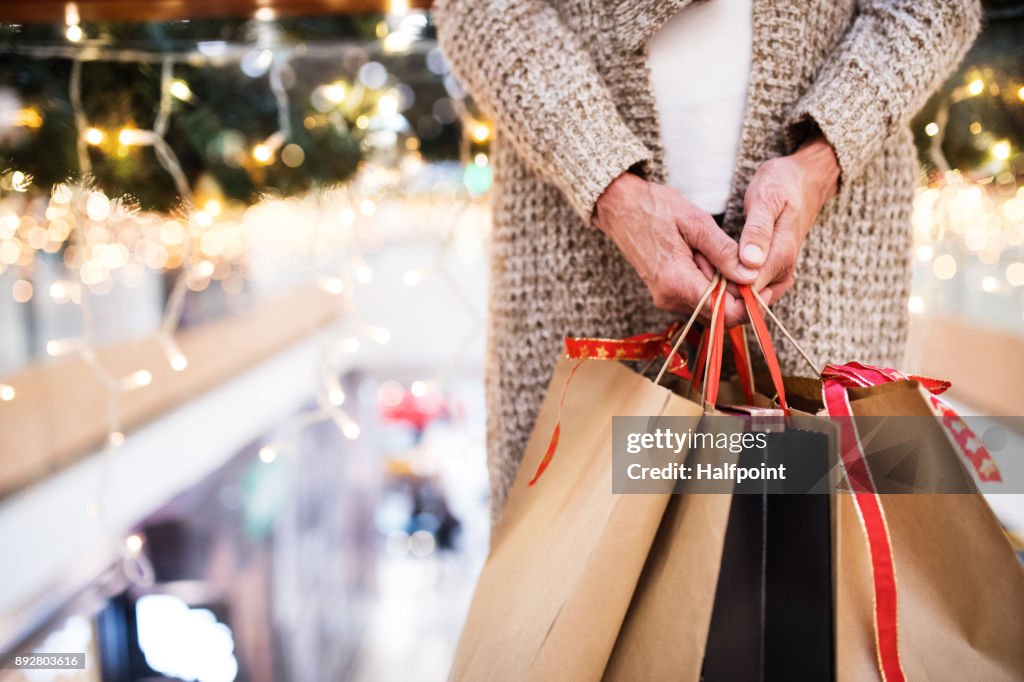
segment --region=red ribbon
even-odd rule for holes
[[[678,352],[672,353],[674,341],[681,328],[680,323],[675,323],[660,333],[645,333],[621,339],[587,338],[583,337],[565,337],[564,341],[567,357],[571,359],[595,359],[604,360],[647,361],[659,358],[670,358],[668,371],[688,380],[690,376],[686,361]]]
[[[951,382],[920,375],[907,375],[897,370],[877,367],[852,362],[841,365],[827,365],[822,372],[823,392],[830,384],[842,386],[844,395],[846,388],[876,386],[894,381],[909,380],[918,382],[928,393],[927,397],[931,406],[965,458],[969,461],[981,481],[988,482],[1001,482],[1001,475],[995,461],[982,442],[958,414],[938,396],[951,387]],[[853,462],[857,479],[863,479],[867,476],[866,469],[859,469],[857,463]]]
[[[668,371],[685,379],[690,379],[690,373],[685,359],[673,350],[674,341],[681,328],[681,324],[675,323],[660,333],[647,333],[620,339],[611,339],[576,337],[564,337],[567,358],[579,360],[571,369],[563,384],[558,407],[558,417],[547,448],[544,455],[528,485],[533,486],[548,467],[554,456],[560,437],[560,426],[564,404],[569,385],[576,372],[586,359],[625,361],[646,361],[667,357],[669,361]]]

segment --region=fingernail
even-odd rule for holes
[[[762,249],[758,246],[754,244],[747,244],[742,251],[742,255],[744,260],[751,263],[759,264],[763,261],[764,255]]]
[[[741,264],[736,267],[736,273],[740,278],[745,279],[752,279],[757,276],[757,272]]]

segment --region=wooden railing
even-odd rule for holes
[[[130,437],[131,428],[153,418],[240,373],[338,318],[338,299],[312,286],[299,288],[277,298],[260,303],[248,314],[215,321],[181,333],[175,338],[189,364],[183,372],[172,371],[158,341],[152,338],[106,346],[96,353],[101,364],[116,377],[144,368],[153,375],[150,385],[120,396],[122,427]],[[32,365],[1,380],[15,388],[16,399],[0,404],[0,497],[46,476],[100,447],[108,433],[108,392],[79,356],[70,356]]]

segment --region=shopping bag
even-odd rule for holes
[[[836,439],[831,424],[808,416],[786,420],[756,416],[765,411],[748,409],[750,426],[772,428],[766,448],[744,450],[737,463],[746,467],[762,461],[772,467],[784,461],[795,470],[820,473],[821,481],[796,480],[800,495],[782,495],[798,489],[779,489],[780,482],[742,483],[730,489],[682,483],[669,503],[605,673],[606,680],[763,680],[830,679],[833,671],[829,503],[829,471]],[[722,335],[713,329],[697,355],[696,374],[707,359],[710,394],[731,402],[742,398],[747,405],[770,405],[770,400],[741,380],[718,390],[715,363],[720,363]],[[744,337],[732,335],[738,368],[748,366]],[[691,450],[686,462],[694,466],[707,453]],[[721,452],[713,452],[705,461],[721,460]],[[820,494],[801,494],[813,488]]]
[[[621,363],[589,359],[562,359],[556,368],[502,517],[496,528],[454,658],[452,680],[593,680],[601,677],[671,493],[619,496],[612,493],[611,436],[613,415],[662,415],[700,418],[703,406],[674,394]],[[535,473],[550,461],[557,447],[557,460],[535,481]],[[648,339],[632,342],[642,346]]]
[[[833,678],[831,537],[829,494],[793,490],[789,493],[771,489],[768,481],[758,481],[761,492],[749,490],[733,496],[715,598],[715,604],[700,678],[707,682],[738,680],[825,680]],[[770,434],[766,449],[744,452],[745,466],[762,461],[773,467],[786,460],[790,471],[827,471],[829,462],[828,435],[810,430],[792,430]]]
[[[835,631],[836,678],[840,680],[970,679],[1024,680],[1024,569],[983,497],[969,487],[972,480],[964,465],[969,462],[982,480],[994,478],[994,463],[967,426],[937,396],[949,386],[947,382],[854,363],[826,365],[816,379],[802,378],[784,382],[805,408],[814,409],[814,392],[822,397],[816,404],[837,424],[845,492],[833,496],[833,556],[836,612]],[[928,488],[951,481],[961,494],[888,494],[878,492],[859,422],[880,417],[918,417],[901,423],[901,428],[918,430],[911,436],[926,450],[919,460]],[[748,302],[757,296],[747,287],[740,288]],[[768,363],[772,377],[779,375],[777,363]],[[765,307],[784,335],[793,338]]]
[[[887,536],[887,558],[892,567],[894,608],[878,614],[872,607],[879,577],[871,545],[865,542],[864,514],[857,504],[860,495],[836,495],[836,552],[838,559],[836,646],[838,680],[880,679],[878,629],[894,628],[896,646],[889,651],[886,679],[1024,680],[1024,569],[983,497],[971,494],[877,494]],[[902,380],[892,383],[848,389],[850,411],[857,418],[885,415],[931,417],[935,412],[930,395],[919,381]],[[946,464],[963,468],[963,459],[955,446],[935,444],[928,454]],[[903,428],[929,429],[930,419],[908,420]],[[920,438],[935,443],[930,434],[922,433]]]
[[[457,648],[450,677],[456,680],[596,680],[603,676],[658,531],[688,538],[689,555],[678,562],[692,579],[676,583],[690,594],[687,602],[693,627],[690,640],[703,649],[730,500],[726,495],[690,496],[674,509],[669,527],[663,521],[673,485],[665,485],[648,494],[613,494],[612,421],[614,416],[684,417],[696,425],[715,400],[714,392],[698,403],[658,385],[667,372],[686,377],[690,373],[677,350],[697,318],[696,312],[685,326],[674,326],[660,334],[644,334],[623,340],[566,338],[566,355],[556,368],[502,516],[496,528]],[[653,382],[617,360],[649,360],[664,357],[662,370]],[[717,276],[696,310],[717,290],[716,310],[720,309],[726,288]],[[689,455],[685,447],[673,456],[682,459]]]

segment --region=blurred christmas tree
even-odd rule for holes
[[[40,191],[81,175],[75,136],[84,135],[94,182],[112,196],[130,196],[142,209],[169,210],[181,202],[173,180],[158,163],[153,147],[130,144],[131,131],[152,129],[161,99],[161,60],[174,59],[173,112],[164,138],[173,150],[191,187],[212,186],[222,198],[250,204],[263,193],[291,196],[346,180],[354,173],[362,157],[361,130],[386,90],[401,81],[410,120],[421,120],[444,91],[439,78],[424,68],[424,50],[401,50],[382,56],[382,17],[369,15],[282,19],[266,22],[246,18],[145,23],[93,23],[80,25],[81,34],[71,35],[69,26],[54,24],[0,24],[0,170],[25,173]],[[78,132],[68,88],[74,56],[82,58],[81,99],[89,129]],[[426,140],[435,156],[456,156],[456,131],[437,124]],[[280,105],[271,86],[274,65],[281,66],[278,73],[287,97],[287,138],[268,146],[262,143],[281,128]],[[379,58],[388,64],[375,88],[360,85],[360,68]],[[330,100],[321,106],[325,86]]]

